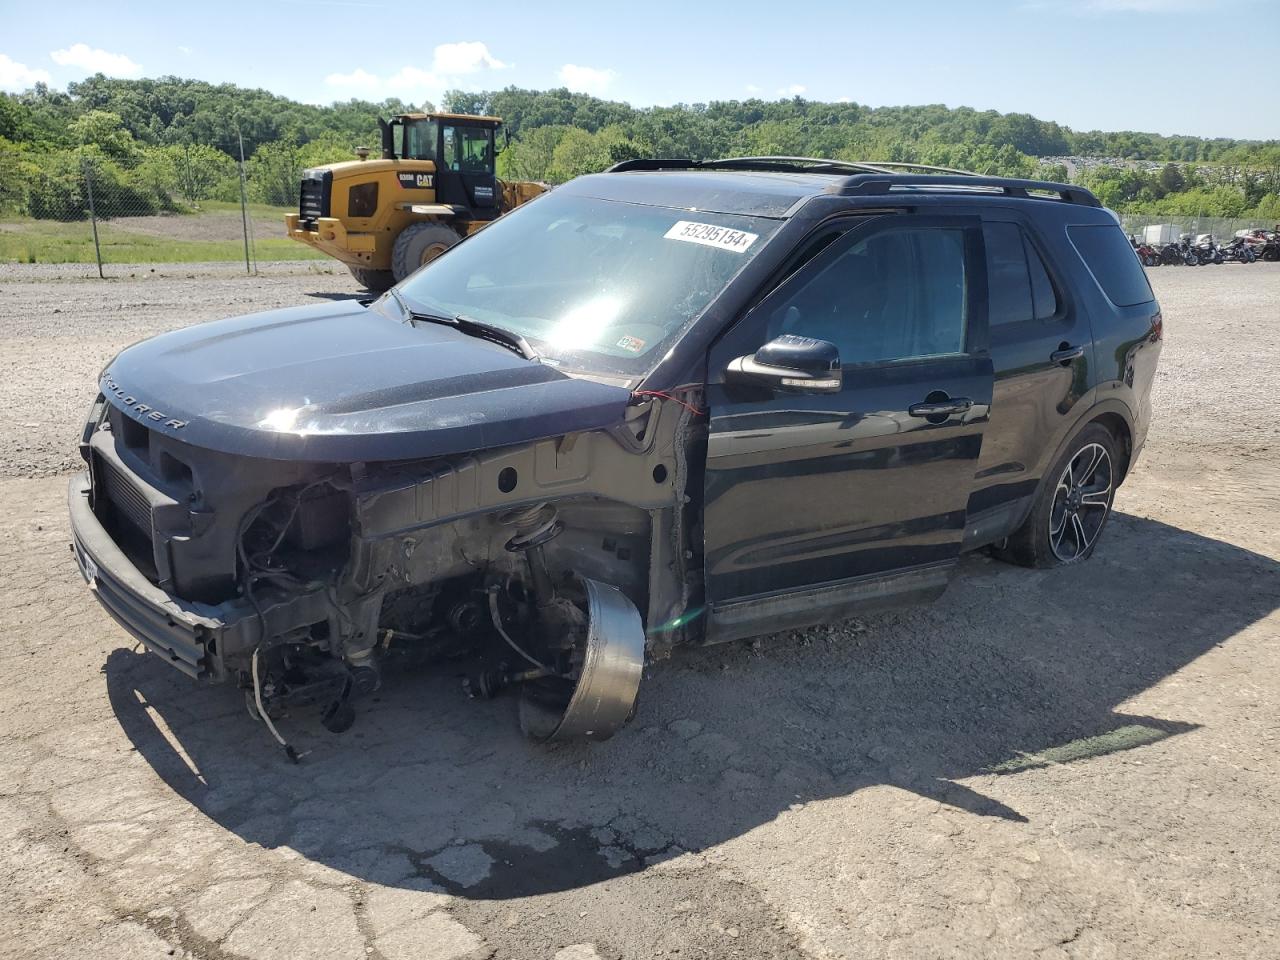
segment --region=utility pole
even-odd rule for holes
[[[250,264],[249,241],[249,229],[247,213],[247,198],[245,176],[245,163],[242,133],[237,125],[237,132],[239,144],[240,167],[239,173],[242,214],[242,223],[244,243],[244,250],[246,273],[251,273]]]
[[[82,173],[86,182],[87,195],[91,216],[92,230],[95,249],[95,254],[100,278],[105,279],[102,262],[96,218],[96,212],[93,194],[91,173],[89,164],[82,153]]]

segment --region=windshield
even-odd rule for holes
[[[406,122],[404,129],[404,145],[401,155],[407,159],[436,160],[437,123],[433,120],[416,120]]]
[[[413,310],[451,317],[461,314],[525,336],[543,357],[571,368],[602,373],[637,374],[651,367],[688,323],[700,314],[775,232],[778,221],[751,217],[688,211],[587,198],[554,191],[524,205],[419,270],[398,288]]]

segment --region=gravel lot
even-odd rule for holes
[[[303,717],[288,722],[307,759],[290,766],[230,689],[198,690],[156,659],[139,653],[92,599],[69,559],[63,487],[98,368],[124,344],[172,327],[254,309],[356,294],[347,274],[279,263],[257,279],[189,266],[142,268],[116,281],[85,280],[76,268],[0,267],[0,445],[0,683],[0,957],[399,958],[820,957],[1277,957],[1280,949],[1280,427],[1273,408],[1280,349],[1280,264],[1152,270],[1168,333],[1155,400],[1161,415],[1094,559],[1071,571],[1031,572],[973,556],[937,605],[679,656],[649,669],[637,721],[607,745],[545,749],[519,738],[512,700],[467,703],[452,677],[394,677],[349,733],[334,738]]]

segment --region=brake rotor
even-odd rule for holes
[[[525,734],[535,740],[607,740],[627,722],[633,710],[644,664],[645,634],[639,611],[615,586],[580,577],[586,600],[587,629],[577,679],[557,679],[526,684],[520,703],[520,724]]]

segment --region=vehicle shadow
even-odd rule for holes
[[[1134,749],[1197,729],[1193,723],[1127,714],[1116,707],[1276,609],[1280,565],[1268,558],[1154,521],[1117,514],[1094,559],[1079,568],[1029,572],[978,555],[968,559],[945,597],[933,606],[746,643],[687,652],[647,669],[637,720],[607,744],[548,747],[529,744],[518,734],[512,700],[472,703],[449,675],[391,677],[348,734],[330,737],[311,716],[288,718],[284,728],[309,755],[294,766],[247,713],[236,690],[199,690],[153,656],[117,649],[104,667],[108,692],[122,730],[169,787],[222,827],[263,847],[288,846],[315,862],[372,882],[420,887],[425,879],[467,899],[498,900],[585,886],[739,836],[798,804],[887,784],[981,815],[1025,822],[1025,814],[956,781],[1002,775]]]

